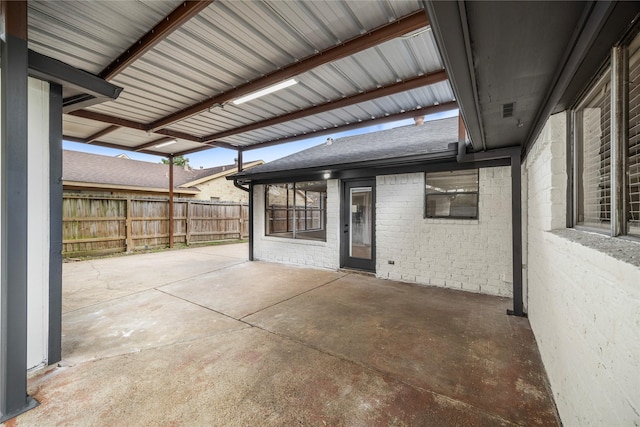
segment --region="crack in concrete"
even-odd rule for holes
[[[113,290],[110,285],[109,282],[101,278],[101,273],[99,269],[94,265],[92,261],[88,261],[88,262],[91,267],[96,273],[97,275],[95,279],[96,280],[100,282],[102,282],[106,284],[106,289],[111,290]]]

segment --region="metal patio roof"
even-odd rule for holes
[[[75,101],[76,92],[65,89],[64,139],[166,156],[184,154],[216,147],[246,150],[367,125],[454,109],[457,106],[421,2],[415,0],[240,1],[221,0],[213,2],[145,1],[93,2],[79,1],[29,1],[29,49],[99,76],[124,89],[117,99],[95,105]],[[233,105],[233,99],[292,77],[299,82],[294,86],[240,105]],[[157,146],[172,139],[178,140],[171,145]]]

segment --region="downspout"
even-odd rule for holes
[[[507,310],[507,314],[522,317],[527,316],[523,309],[522,251],[522,225],[521,192],[521,147],[519,146],[492,150],[476,153],[471,153],[467,154],[466,149],[464,124],[460,118],[457,163],[475,162],[510,158],[511,168],[511,188],[512,204],[511,208],[512,222],[512,250],[513,280],[513,310]]]
[[[173,223],[174,219],[173,206],[173,200],[174,194],[173,190],[174,186],[174,173],[173,169],[174,163],[173,164],[174,157],[172,153],[168,158],[169,160],[169,215],[169,248],[173,248],[174,238],[173,234],[174,232],[174,227]]]
[[[247,192],[250,192],[250,189],[246,187],[243,186],[236,181],[238,180],[234,180],[233,183],[235,187]]]
[[[239,149],[237,152],[238,156],[237,161],[237,169],[238,173],[242,172],[243,170],[243,151]],[[240,184],[234,178],[233,183],[235,187],[247,192],[250,192],[250,188],[245,187]]]
[[[456,158],[458,163],[463,163],[465,158],[466,152],[466,130],[462,116],[458,115],[458,131],[459,135],[458,144],[458,153]]]

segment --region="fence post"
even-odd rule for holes
[[[127,197],[126,202],[126,220],[125,224],[126,242],[126,252],[128,253],[134,251],[132,235],[132,202],[131,197]]]
[[[185,242],[188,247],[190,245],[191,229],[191,208],[192,204],[191,200],[188,200],[187,203],[186,210],[185,231],[186,235],[185,238]]]
[[[243,216],[243,212],[241,203],[240,202],[237,206],[238,212],[237,216],[238,218],[238,239],[242,239],[243,222],[244,222]]]

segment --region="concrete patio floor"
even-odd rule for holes
[[[527,319],[507,316],[508,299],[375,279],[365,275],[246,261],[247,245],[243,244],[205,247],[68,263],[63,265],[63,362],[31,375],[28,391],[42,404],[6,424],[14,426],[88,425],[287,426],[370,426],[385,425],[438,426],[559,425],[543,367]]]

